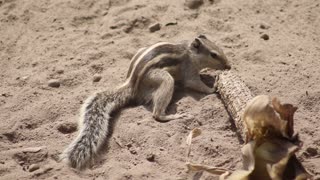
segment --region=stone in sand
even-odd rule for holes
[[[37,164],[33,164],[29,166],[29,172],[32,172],[40,168],[41,167]]]
[[[199,7],[203,4],[203,0],[186,0],[185,3],[186,6],[191,9],[195,9]]]
[[[156,24],[153,24],[149,26],[149,30],[150,32],[154,32],[160,30],[161,27],[159,23],[154,23]]]
[[[57,79],[52,79],[48,81],[48,86],[51,87],[57,88],[60,87],[60,81]]]
[[[99,82],[102,78],[102,76],[98,74],[95,74],[93,77],[93,82]]]

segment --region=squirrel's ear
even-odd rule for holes
[[[197,49],[200,47],[201,43],[201,41],[197,38],[196,37],[194,41],[193,41],[191,45],[193,45],[191,46]]]
[[[205,35],[201,34],[198,36],[198,38],[207,39],[207,37]]]

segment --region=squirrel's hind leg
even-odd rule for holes
[[[174,80],[172,76],[166,71],[161,69],[152,69],[147,75],[148,81],[152,81],[157,86],[152,94],[153,108],[153,117],[158,121],[159,121],[163,122],[172,120],[185,117],[189,117],[189,115],[185,114],[180,114],[166,115],[166,113],[165,112],[172,98],[174,90]]]

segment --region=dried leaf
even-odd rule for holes
[[[283,136],[288,137],[288,136],[285,130],[287,126],[287,121],[280,119],[273,107],[272,108],[270,97],[266,95],[260,95],[253,98],[246,106],[242,118],[246,126],[247,130],[247,136],[246,141],[258,139],[265,137],[272,136]]]
[[[199,164],[195,164],[188,162],[186,164],[187,166],[189,171],[205,171],[210,173],[213,174],[217,175],[221,175],[229,171],[228,170],[228,169],[217,167],[203,165]]]
[[[312,179],[312,174],[305,169],[301,163],[297,158],[296,155],[293,155],[289,160],[287,164],[286,170],[285,170],[283,179],[292,179],[299,180]]]
[[[294,105],[288,104],[283,104],[283,106],[277,98],[273,98],[272,103],[273,107],[278,114],[279,114],[281,119],[287,121],[287,125],[285,130],[287,135],[290,137],[292,137],[294,133],[294,124],[293,120],[294,114],[298,108],[293,106]]]
[[[227,169],[218,167],[209,166],[187,162],[186,164],[189,171],[205,171],[212,174],[218,175],[222,175],[222,177],[226,176],[230,173],[229,172]],[[187,142],[188,148],[188,157],[189,157],[191,150],[192,139],[200,135],[201,133],[201,129],[197,128],[196,128],[192,130],[187,137],[186,144]]]
[[[293,138],[293,117],[297,108],[290,104],[281,104],[277,98],[273,98],[271,102],[271,97],[264,95],[260,95],[252,99],[246,106],[243,112],[242,119],[243,123],[247,129],[248,140],[252,140],[242,148],[243,162],[243,169],[232,172],[229,176],[227,169],[202,165],[198,164],[187,163],[188,169],[191,171],[205,171],[213,174],[220,175],[219,180],[250,180],[254,179],[265,180],[271,180],[292,179],[299,180],[311,178],[311,174],[305,169],[295,156],[295,153],[301,148],[301,144],[298,140]],[[189,156],[191,147],[192,139],[201,133],[200,129],[194,129],[189,133],[187,140],[187,145],[189,146],[188,155]]]
[[[250,173],[252,172],[245,170],[238,170],[234,172],[228,177],[229,176],[222,177],[220,176],[219,180],[250,180]]]
[[[255,149],[255,155],[257,162],[257,166],[261,167],[260,168],[260,172],[252,172],[254,177],[257,173],[261,174],[262,172],[272,179],[281,179],[285,170],[286,169],[289,158],[299,149],[299,147],[285,140],[282,140],[276,139],[274,140],[269,140],[265,142]]]
[[[246,142],[250,142],[243,147],[242,151],[244,160],[244,166],[243,170],[239,170],[232,173],[227,179],[239,180],[244,179],[257,179],[261,180],[274,178],[287,179],[307,179],[310,175],[296,158],[295,153],[300,147],[298,139],[295,138],[293,128],[294,123],[293,118],[294,112],[298,109],[290,104],[281,104],[277,98],[272,99],[268,96],[262,95],[252,98],[252,93],[238,76],[229,71],[219,75],[216,86],[227,109],[235,123],[238,132],[243,136],[245,131]],[[226,178],[220,176],[220,179],[226,179]]]
[[[229,177],[223,178],[220,177],[221,180],[227,179],[228,180],[249,180],[251,174],[255,167],[255,164],[254,149],[256,145],[257,144],[253,141],[251,141],[251,142],[247,144],[241,149],[242,153],[243,161],[243,170],[238,170],[232,173]]]
[[[254,140],[244,146],[242,149],[243,159],[243,170],[238,170],[234,172],[228,177],[225,179],[230,180],[245,180],[249,179],[270,180],[280,180],[284,177],[288,177],[288,179],[307,179],[312,176],[307,172],[296,158],[295,153],[300,147],[292,143],[285,139],[268,139],[261,142],[258,145]]]
[[[201,133],[201,129],[197,128],[196,128],[192,130],[187,137],[187,138],[186,142],[188,146],[188,150],[187,155],[189,157],[191,151],[191,147],[192,139],[200,135]]]
[[[191,145],[192,139],[200,135],[201,135],[201,129],[197,128],[196,128],[192,130],[189,134],[187,138],[187,145]]]

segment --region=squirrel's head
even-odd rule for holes
[[[203,35],[200,35],[197,37],[191,42],[190,47],[191,50],[193,55],[196,56],[196,59],[199,60],[199,64],[200,64],[202,68],[209,68],[223,70],[227,69],[231,69],[231,65],[230,65],[228,60],[222,50],[214,43],[208,39],[207,38],[207,37]]]

